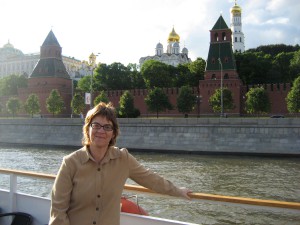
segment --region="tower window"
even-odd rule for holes
[[[222,40],[225,41],[226,39],[226,33],[224,31],[222,34]]]
[[[215,58],[212,58],[212,64],[215,64]]]
[[[215,33],[215,41],[218,41],[218,33]]]

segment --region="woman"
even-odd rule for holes
[[[116,117],[115,110],[111,103],[108,104],[101,102],[88,112],[85,121],[83,128],[83,138],[82,143],[84,147],[64,157],[52,189],[50,219],[50,225],[120,225],[120,200],[125,182],[129,177],[139,184],[159,193],[182,197],[189,199],[188,195],[191,191],[185,188],[178,188],[169,181],[142,166],[126,149],[120,149],[114,146],[119,132],[119,127]]]

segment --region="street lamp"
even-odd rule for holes
[[[219,63],[221,68],[221,115],[219,116],[223,117],[224,106],[223,105],[223,68],[222,63],[220,58],[218,58]]]
[[[196,97],[197,105],[197,116],[199,119],[200,113],[200,105],[202,100],[202,96],[200,95],[201,96],[197,95]]]
[[[96,66],[96,57],[101,53],[97,53],[96,55],[92,53],[89,57],[89,65],[91,69],[90,87],[90,109],[94,108],[93,107],[93,73]]]
[[[74,85],[73,81],[74,83],[72,76],[71,79],[72,84],[71,89],[71,93],[72,91],[71,96],[72,94],[71,103],[74,97]],[[71,118],[73,118],[73,107],[71,104]]]

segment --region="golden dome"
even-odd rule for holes
[[[168,41],[169,42],[179,42],[180,41],[180,37],[175,31],[173,26],[172,32],[169,34]]]
[[[94,53],[91,53],[90,57],[89,55],[89,63],[90,65],[94,65],[96,61],[96,55]]]
[[[235,4],[231,9],[231,13],[241,13],[242,10],[240,6],[238,6],[236,2],[235,0]]]

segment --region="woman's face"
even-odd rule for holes
[[[106,119],[107,118],[99,115],[97,116],[96,116],[92,119],[91,124],[89,128],[90,145],[94,147],[101,148],[107,148],[109,144],[109,143],[114,136],[113,128],[113,126],[112,122]]]

